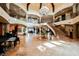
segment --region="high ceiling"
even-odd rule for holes
[[[54,12],[54,4],[52,3],[28,3],[27,6],[27,10],[32,10],[39,11],[42,7],[44,5],[49,8],[50,11]]]
[[[19,17],[24,17],[25,18],[27,13],[28,14],[28,12],[31,13],[33,12],[34,15],[39,15],[39,12],[42,7],[42,6],[46,6],[49,9],[50,13],[54,13],[57,12],[58,10],[60,10],[73,3],[12,3],[12,4],[10,4],[10,10],[9,11],[10,11],[10,14],[11,16],[15,16],[18,15]],[[2,7],[5,6],[5,4],[1,4]],[[4,8],[5,9],[5,7]],[[36,11],[34,12],[34,11]],[[36,12],[36,13],[35,13]],[[32,14],[31,15],[32,15]]]
[[[19,5],[27,10],[32,10],[39,11],[39,10],[42,6],[44,4],[51,10],[49,11],[53,11],[54,9],[54,12],[58,9],[66,6],[72,4],[72,3],[18,3]]]
[[[48,7],[49,11],[49,15],[51,13],[55,14],[54,13],[59,11],[62,10],[62,9],[67,7],[73,4],[74,3],[27,3],[26,6],[27,11],[31,11],[29,12],[34,11],[35,11],[39,13],[39,12],[42,7],[43,6],[44,6]],[[25,4],[24,3],[24,5],[25,5]]]
[[[60,8],[63,7],[67,6],[68,5],[73,3],[15,3],[26,9],[27,10],[31,9],[34,10],[39,11],[40,8],[42,4],[45,4],[52,12],[53,8],[53,6],[55,10],[53,11],[55,11]]]

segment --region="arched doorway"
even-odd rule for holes
[[[73,32],[70,32],[70,38],[73,38]]]

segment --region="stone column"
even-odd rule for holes
[[[53,17],[53,24],[55,20],[56,20],[54,14]]]
[[[2,24],[2,35],[4,35],[4,24]]]
[[[35,36],[37,33],[36,27],[35,26],[35,31],[34,29],[35,32]]]
[[[76,13],[76,4],[74,4],[73,7],[73,13]]]
[[[7,24],[3,24],[2,27],[2,35],[3,35],[8,32],[9,32],[9,25]]]
[[[40,24],[42,21],[41,20],[41,16],[40,19]]]
[[[79,3],[78,5],[78,9],[77,7],[78,14],[79,16]]]
[[[70,18],[70,13],[66,13],[66,20],[69,20]]]
[[[26,14],[26,24],[28,21],[28,14]],[[28,27],[26,27],[26,29],[25,33],[28,34]]]
[[[9,32],[9,24],[7,24],[6,27],[6,32]]]
[[[26,14],[26,22],[28,22],[28,14]]]
[[[62,21],[62,17],[60,16],[58,17],[60,18],[59,21]]]
[[[76,28],[76,24],[74,24],[73,27],[73,38],[77,38],[77,33]]]
[[[39,36],[40,34],[39,39],[41,40],[42,39],[41,36],[42,36],[41,33],[41,25],[39,28],[39,33],[40,31]]]

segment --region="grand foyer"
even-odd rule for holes
[[[69,12],[73,14],[74,14],[73,12],[75,8],[74,9],[74,5],[77,5],[73,3],[23,3],[25,4],[21,3],[3,3],[5,4],[0,4],[0,11],[1,9],[0,14],[1,12],[0,17],[1,15],[0,20],[0,40],[2,42],[0,42],[2,46],[1,47],[3,46],[5,50],[4,52],[6,52],[1,54],[1,55],[14,56],[47,56],[64,55],[79,55],[78,50],[79,47],[78,46],[79,44],[77,39],[75,38],[71,38],[65,35],[68,33],[63,30],[60,30],[64,28],[65,30],[65,24],[70,27],[67,28],[70,28],[70,30],[72,26],[66,23],[62,21],[62,20],[65,20],[65,18],[67,18],[67,20],[71,19],[70,17],[69,19],[70,14],[66,14],[66,17],[65,16],[62,16],[62,19],[61,19],[61,15],[62,15],[67,12]],[[15,39],[14,38],[14,36],[12,36],[6,40],[5,39],[6,44],[4,43],[3,38],[1,38],[3,36],[8,32],[8,33],[12,33],[13,31],[17,31],[13,34],[17,35],[15,37],[20,39],[19,40],[20,42],[19,44],[18,41],[15,47],[14,43],[16,42],[12,40],[17,40]],[[9,40],[12,38],[12,39],[10,42]],[[8,45],[10,45],[9,49],[8,46]],[[78,16],[77,14],[75,17]],[[61,21],[63,22],[61,24]],[[77,21],[76,21],[77,23],[79,22]],[[72,17],[73,20],[74,18]],[[74,29],[73,30],[75,33]],[[11,44],[9,43],[12,42]],[[70,52],[71,50],[71,54]],[[75,26],[74,27],[75,29]]]

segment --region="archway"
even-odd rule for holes
[[[52,12],[54,12],[55,11],[55,7],[53,3],[50,3],[52,7]],[[31,3],[27,3],[27,12],[29,9],[29,7]],[[41,9],[43,3],[40,3],[39,9]]]

